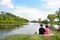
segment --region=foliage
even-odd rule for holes
[[[56,11],[56,15],[57,19],[58,19],[57,24],[60,26],[60,7],[59,10]],[[58,31],[60,31],[60,27],[59,27]]]
[[[51,24],[51,28],[52,26],[52,25],[54,21],[54,20],[56,17],[56,15],[54,14],[48,14],[47,19],[49,19],[49,20]]]
[[[34,20],[29,22],[36,23],[40,23],[38,21]]]
[[[19,23],[24,22],[22,23],[27,22],[28,22],[30,21],[24,18],[20,18],[19,16],[14,15],[11,13],[6,12],[6,14],[2,14],[1,12],[0,17],[0,22],[21,22]]]
[[[47,17],[47,19],[51,20],[49,21],[55,21],[53,20],[57,17],[56,16],[55,14],[49,14]]]
[[[4,15],[3,12],[0,14],[0,29],[9,29],[9,28],[14,28],[12,26],[15,26],[15,25],[20,25],[20,24],[27,23],[30,21],[24,18],[21,18],[21,17],[12,14],[12,13],[8,13],[7,11]],[[11,26],[10,25],[11,25]],[[10,27],[9,26],[10,26]]]
[[[47,24],[49,23],[48,20],[43,20],[42,23]]]
[[[59,19],[58,25],[60,25],[60,7],[58,11],[56,11],[56,14],[58,21]]]
[[[38,21],[41,22],[41,18],[39,18]]]
[[[60,7],[58,11],[56,11],[56,15],[60,22]]]

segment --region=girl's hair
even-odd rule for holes
[[[48,25],[45,25],[46,28],[48,28]]]

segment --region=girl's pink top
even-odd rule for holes
[[[49,35],[50,31],[50,29],[48,28],[46,28],[44,33],[46,34],[44,35]]]

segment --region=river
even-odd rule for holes
[[[34,34],[35,32],[39,33],[39,27],[40,27],[38,23],[28,23],[28,25],[24,25],[23,27],[18,27],[20,28],[16,27],[16,28],[9,31],[7,30],[0,31],[0,38],[5,38],[3,37],[9,36],[15,34]],[[59,28],[57,26],[54,28]],[[45,26],[45,25],[44,24],[44,26]]]

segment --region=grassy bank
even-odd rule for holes
[[[60,40],[60,36],[54,35],[55,36],[50,36],[48,37],[39,35],[33,34],[35,35],[29,35],[20,34],[16,35],[12,35],[1,39],[0,40]]]
[[[42,35],[38,35],[37,33],[33,34],[16,34],[8,36],[4,38],[0,38],[0,40],[60,40],[60,31],[52,30],[52,31],[54,35],[55,36],[47,36],[49,37]]]
[[[48,36],[48,37],[43,35],[39,35],[35,33],[36,34],[31,35],[33,34],[28,35],[30,34],[25,35],[27,34],[16,34],[8,36],[4,38],[0,38],[0,40],[60,40],[60,31],[52,30],[52,31],[54,35],[55,36]]]

